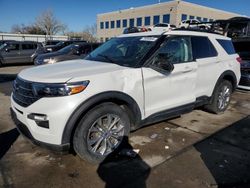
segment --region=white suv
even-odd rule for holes
[[[100,162],[109,154],[118,148],[131,130],[191,111],[198,106],[203,106],[211,112],[218,113],[225,111],[229,104],[231,94],[238,84],[240,77],[240,65],[237,60],[238,56],[235,52],[230,39],[220,35],[202,32],[176,30],[166,33],[148,32],[123,35],[110,40],[92,52],[83,60],[74,60],[52,65],[48,65],[27,69],[18,74],[11,97],[12,116],[17,122],[17,126],[20,132],[37,144],[46,146],[53,149],[66,150],[73,148],[80,157],[93,162]]]

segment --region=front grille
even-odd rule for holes
[[[25,81],[17,77],[15,81],[14,80],[13,89],[13,98],[15,102],[21,106],[26,107],[27,107],[35,102],[40,98],[36,96],[35,96],[32,89],[32,85],[31,82]]]

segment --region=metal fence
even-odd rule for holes
[[[30,41],[43,42],[49,40],[60,40],[64,41],[69,39],[69,37],[68,36],[58,35],[41,35],[25,34],[16,34],[4,33],[0,33],[0,40],[8,40],[25,41]]]

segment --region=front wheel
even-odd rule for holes
[[[212,97],[212,101],[211,104],[205,106],[206,109],[211,112],[218,114],[223,113],[228,107],[230,102],[232,91],[232,83],[227,80],[223,80],[215,89],[214,93]]]
[[[128,136],[130,129],[130,121],[128,116],[126,112],[119,106],[113,103],[104,103],[97,106],[88,112],[80,121],[76,129],[73,139],[73,145],[76,152],[81,158],[93,163],[99,163],[103,161],[107,156],[119,148],[125,136]]]

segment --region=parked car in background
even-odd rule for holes
[[[135,33],[140,32],[144,32],[151,31],[151,28],[139,27],[127,27],[129,28],[125,28],[123,32],[123,34]]]
[[[15,41],[13,40],[0,40],[0,46],[5,43],[8,42]]]
[[[60,40],[49,40],[45,41],[43,45],[46,46],[51,45],[55,45],[59,43],[60,42],[62,41]]]
[[[35,65],[52,64],[62,61],[68,60],[79,59],[83,58],[87,55],[93,50],[97,48],[101,43],[90,43],[82,42],[80,43],[72,44],[65,47],[55,52],[48,53],[39,55],[38,56],[34,61]]]
[[[11,42],[6,42],[0,46],[0,63],[1,65],[11,63],[30,63],[34,61],[34,57],[32,57],[32,54],[37,50],[42,49],[42,45],[43,44],[32,41],[9,41]]]
[[[44,47],[44,51],[47,52],[52,52],[57,51],[65,47],[66,46],[70,45],[70,44],[82,42],[87,42],[83,40],[70,40],[68,41],[62,41],[60,42],[55,45],[48,45]]]
[[[207,24],[201,24],[203,23],[196,19],[190,19],[188,20],[183,20],[180,24],[179,28],[193,28],[208,29],[209,27],[209,25]]]
[[[233,39],[233,43],[236,51],[238,53],[242,60],[241,63],[241,77],[240,82],[238,88],[249,90],[250,90],[250,37],[238,37]]]
[[[176,26],[171,24],[162,23],[158,23],[160,24],[157,24],[152,27],[149,28],[153,31],[155,31],[164,32],[174,30],[172,29],[176,29]]]

